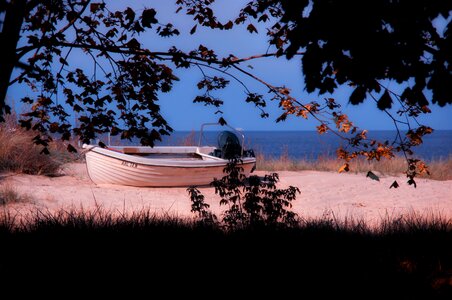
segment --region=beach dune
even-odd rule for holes
[[[293,203],[292,210],[305,219],[330,218],[341,220],[365,220],[368,224],[415,214],[418,216],[452,218],[452,181],[437,181],[426,179],[417,179],[417,189],[407,184],[405,177],[381,176],[379,181],[373,180],[363,174],[342,174],[331,172],[307,171],[280,171],[278,188],[285,188],[291,185],[299,188],[301,192]],[[27,202],[10,204],[9,208],[18,213],[24,213],[31,210],[51,211],[79,209],[88,210],[101,209],[108,212],[126,214],[145,210],[158,215],[188,218],[195,217],[190,211],[191,205],[186,188],[144,188],[110,185],[96,185],[90,180],[84,163],[72,163],[64,166],[62,176],[52,177],[18,174],[0,174],[0,184],[8,184],[15,188],[17,192],[29,199]],[[212,187],[200,187],[200,191],[205,195],[206,202],[210,204],[213,212],[220,215],[223,208],[219,206],[219,198]],[[395,179],[400,184],[399,188],[389,188]],[[269,172],[257,171],[258,176]]]

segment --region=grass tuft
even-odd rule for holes
[[[31,130],[27,130],[18,126],[14,120],[14,116],[9,115],[5,123],[0,123],[0,172],[8,171],[36,175],[49,175],[47,176],[57,175],[64,163],[76,160],[77,156],[68,152],[65,145],[61,142],[55,142],[50,145],[50,154],[41,153],[43,147],[33,144],[33,137],[37,134]]]
[[[0,205],[12,204],[13,203],[27,202],[30,200],[30,196],[26,195],[21,195],[14,186],[10,183],[7,182],[0,185]]]

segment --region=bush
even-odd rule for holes
[[[263,177],[251,176],[248,179],[243,173],[243,169],[239,165],[240,159],[231,159],[224,170],[225,176],[220,179],[215,180],[211,183],[215,188],[215,193],[221,197],[220,204],[229,207],[223,212],[222,222],[229,229],[235,230],[241,228],[259,227],[263,226],[270,227],[293,227],[298,225],[298,218],[297,214],[288,210],[292,206],[291,202],[296,199],[296,195],[301,191],[296,187],[291,186],[286,189],[276,189],[276,183],[280,180],[277,173],[268,174]],[[204,197],[199,190],[193,187],[187,189],[192,202],[192,212],[197,213],[202,223],[211,223],[216,221],[218,218],[209,211],[209,205],[204,202]]]
[[[33,143],[33,139],[37,134],[31,130],[27,130],[18,126],[12,119],[15,116],[9,116],[9,119],[4,123],[0,123],[0,171],[10,171],[28,174],[39,175],[53,175],[57,174],[63,164],[75,158],[74,154],[70,154],[62,144],[53,143],[50,148],[50,154],[46,154],[42,153],[43,147]]]

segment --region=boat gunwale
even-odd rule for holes
[[[225,166],[230,161],[199,152],[200,147],[192,146],[194,147],[180,146],[166,147],[167,149],[184,148],[196,149],[196,152],[178,152],[180,153],[191,153],[199,155],[204,159],[196,160],[176,160],[144,157],[120,152],[114,149],[103,148],[93,145],[84,145],[83,148],[87,149],[87,153],[92,152],[117,159],[121,161],[147,166],[152,166],[186,168],[205,168],[212,167]],[[238,165],[256,164],[256,158],[252,157],[243,157]],[[168,154],[176,154],[177,152],[168,152]],[[139,146],[135,148],[141,147]]]

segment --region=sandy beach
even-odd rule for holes
[[[417,179],[417,189],[407,184],[405,177],[381,176],[379,181],[372,180],[363,174],[342,174],[331,172],[305,171],[279,171],[280,181],[277,188],[284,188],[290,185],[296,186],[302,191],[293,204],[292,210],[305,219],[326,217],[330,218],[364,220],[369,223],[378,222],[384,219],[416,214],[428,217],[435,216],[452,219],[452,181],[437,181],[425,179]],[[141,188],[111,185],[96,185],[90,180],[84,163],[73,163],[64,166],[61,176],[52,177],[18,174],[0,174],[0,185],[9,184],[20,194],[29,199],[28,202],[7,205],[11,211],[23,214],[32,211],[52,211],[78,209],[90,210],[99,209],[114,213],[130,213],[148,210],[153,213],[164,216],[194,217],[190,210],[190,202],[186,188]],[[221,213],[222,207],[219,206],[219,198],[212,187],[200,187],[215,214]],[[395,179],[401,186],[396,189],[389,187]],[[269,172],[258,171],[254,174],[261,175]]]

